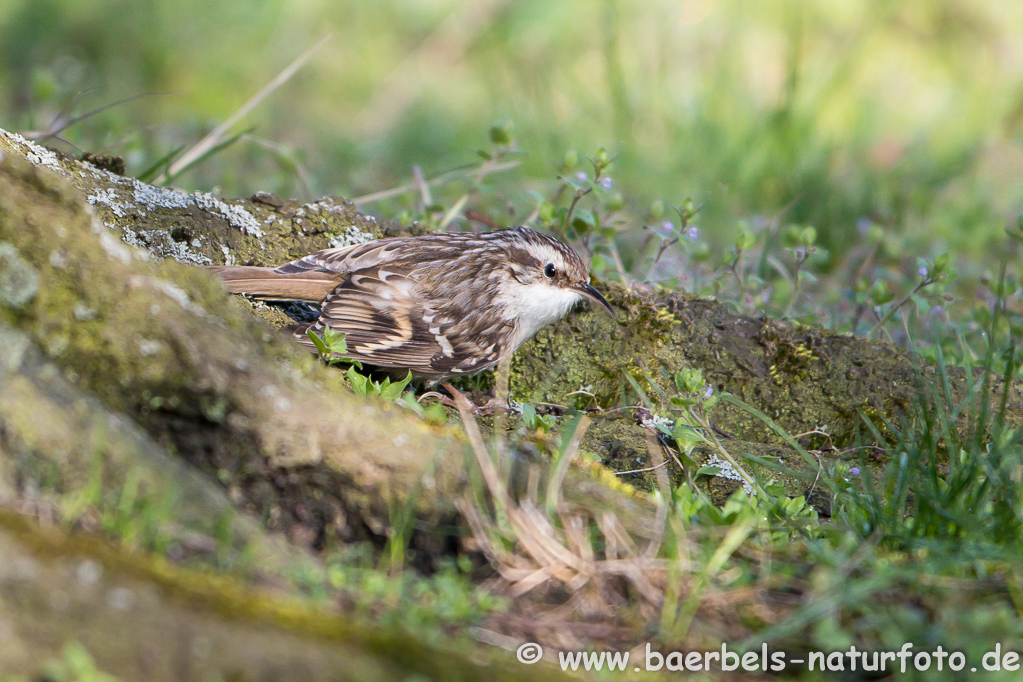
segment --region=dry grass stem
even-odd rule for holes
[[[290,79],[332,36],[328,33],[285,68],[273,79],[230,116],[168,167],[167,171],[155,180],[153,184],[159,185],[178,174],[221,142],[228,131],[273,92]]]
[[[648,431],[646,437],[647,449],[655,466],[657,483],[661,493],[656,512],[655,525],[655,534],[643,552],[643,556],[647,558],[656,556],[660,549],[664,536],[669,506],[672,499],[670,485],[666,472],[663,467],[665,463],[659,440],[653,432]]]
[[[664,540],[671,490],[666,490],[656,516],[656,537],[641,551],[619,518],[609,511],[594,515],[588,511],[569,507],[562,496],[562,485],[590,420],[583,416],[567,441],[546,484],[542,507],[536,503],[539,487],[535,470],[530,472],[527,496],[512,499],[485,442],[468,401],[461,393],[454,391],[455,400],[488,493],[494,501],[496,516],[491,515],[469,496],[458,503],[478,546],[505,582],[507,594],[520,597],[554,580],[582,600],[587,612],[600,611],[595,605],[615,603],[624,599],[620,582],[604,580],[613,577],[623,579],[635,589],[647,603],[657,608],[663,603],[667,580],[672,567],[676,576],[692,574],[687,552],[679,552],[684,562],[656,557]],[[500,375],[497,396],[502,396]],[[495,434],[495,448],[502,442]],[[583,587],[589,596],[583,597]]]

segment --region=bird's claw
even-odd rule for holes
[[[441,404],[458,409],[461,404],[469,409],[474,416],[490,416],[498,409],[510,410],[510,404],[506,401],[502,406],[502,401],[491,396],[486,403],[479,405],[471,400],[463,393],[445,381],[442,386],[451,396],[435,391],[426,393],[419,397],[420,401],[428,397],[437,398]]]

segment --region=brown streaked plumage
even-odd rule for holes
[[[234,266],[211,266],[231,291],[262,300],[318,302],[322,308],[318,321],[292,328],[295,339],[315,353],[306,331],[322,334],[325,326],[345,333],[349,357],[375,367],[401,371],[410,370],[433,383],[454,375],[470,374],[492,367],[515,351],[545,325],[562,317],[574,303],[587,297],[615,316],[610,304],[589,283],[588,269],[573,249],[558,240],[524,227],[485,233],[441,233],[422,236],[383,239],[357,245],[324,250],[274,268]]]

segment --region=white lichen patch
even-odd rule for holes
[[[714,467],[719,469],[717,477],[740,482],[746,494],[753,494],[753,488],[729,462],[712,452],[708,456],[703,465],[707,467]],[[639,425],[657,433],[671,433],[676,425],[673,420],[651,413],[650,417],[642,419]]]
[[[137,248],[144,250],[158,260],[170,258],[185,264],[196,265],[212,265],[212,260],[200,252],[192,249],[201,245],[201,240],[197,239],[192,244],[176,241],[168,232],[161,230],[140,230],[136,233],[129,230],[122,236],[125,242]]]
[[[95,193],[86,196],[87,201],[91,205],[101,204],[107,206],[116,217],[124,217],[132,207],[126,203],[119,201],[117,192],[111,189],[104,190],[98,189]]]
[[[715,467],[720,469],[716,476],[722,478],[741,482],[744,490],[747,494],[753,494],[753,488],[731,464],[714,453],[710,453],[705,461],[703,466]]]
[[[70,174],[61,167],[57,154],[26,139],[20,135],[4,130],[0,127],[0,136],[4,137],[14,144],[24,148],[26,158],[34,165],[47,167],[69,178]]]
[[[235,264],[235,258],[229,247],[225,245],[222,245],[221,248],[223,254],[225,258],[224,264],[230,266]]]
[[[649,418],[642,419],[640,425],[645,428],[658,432],[662,432],[666,431],[670,433],[674,427],[674,421],[656,414],[652,414]]]
[[[177,190],[152,186],[137,180],[133,180],[132,184],[134,200],[138,206],[145,205],[150,211],[158,208],[175,209],[185,209],[193,205],[193,196]]]
[[[373,236],[360,230],[353,226],[347,228],[342,234],[333,238],[329,242],[329,246],[333,248],[341,247],[364,243],[373,240]]]
[[[231,226],[241,230],[245,234],[261,239],[264,235],[257,219],[242,206],[227,203],[218,199],[209,193],[196,192],[192,195],[197,206],[203,210],[219,215],[227,220]]]

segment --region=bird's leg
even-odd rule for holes
[[[480,407],[455,388],[449,382],[444,382],[440,385],[449,392],[450,396],[438,391],[431,391],[423,394],[417,398],[417,403],[427,398],[435,398],[443,405],[458,409],[460,400],[464,402],[470,409],[473,414],[477,416],[484,416],[489,414],[489,404]]]
[[[450,407],[457,408],[460,399],[465,401],[475,416],[489,416],[499,409],[510,411],[510,402],[502,401],[495,397],[489,399],[484,403],[478,404],[447,382],[442,382],[441,386],[449,393],[451,397],[437,391],[431,391],[422,395],[418,398],[419,402],[428,397],[436,398],[442,404]]]
[[[448,382],[442,382],[441,385],[452,397],[448,398],[436,392],[432,393],[438,396],[442,404],[457,408],[460,401],[467,405],[475,416],[484,416],[490,413],[490,405],[478,406],[452,385]]]

